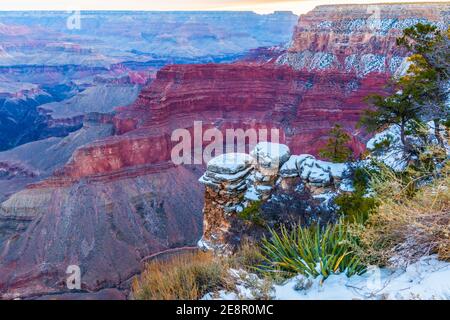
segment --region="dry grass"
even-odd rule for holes
[[[362,247],[361,254],[367,263],[380,265],[397,264],[407,264],[416,260],[422,256],[430,254],[437,253],[442,260],[450,261],[450,175],[444,171],[444,177],[435,180],[432,184],[424,186],[417,191],[413,197],[409,197],[409,186],[405,186],[402,182],[393,175],[388,175],[374,183],[374,187],[380,200],[380,205],[376,211],[370,215],[368,222],[364,227],[355,228],[361,241]]]
[[[265,261],[261,251],[260,245],[249,240],[243,240],[239,248],[235,254],[231,258],[232,263],[234,268],[239,269],[243,269],[250,272],[255,272],[257,267],[261,265]]]
[[[197,300],[207,293],[215,291],[219,289],[232,289],[232,285],[229,281],[228,268],[228,262],[224,259],[214,256],[212,253],[198,252],[176,256],[166,261],[154,261],[147,264],[145,269],[141,276],[135,280],[132,287],[133,297],[138,300]]]

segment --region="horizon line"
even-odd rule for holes
[[[91,0],[61,0],[57,2],[46,0],[42,0],[38,2],[27,0],[15,0],[14,3],[8,2],[0,2],[0,12],[13,12],[36,11],[48,12],[69,11],[114,11],[118,12],[122,11],[161,12],[254,12],[258,14],[272,14],[278,12],[291,12],[297,15],[303,14],[308,12],[319,6],[360,5],[415,4],[429,4],[450,3],[448,0],[419,0],[415,1],[407,0],[340,0],[336,1],[328,0],[299,0],[295,1],[291,0],[245,0],[241,1],[237,0],[219,0],[215,1],[209,0],[192,0],[188,6],[184,1],[173,0],[169,4],[164,1],[151,1],[151,3],[140,0],[129,0],[125,1],[117,0],[109,0],[92,2]]]

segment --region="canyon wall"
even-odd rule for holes
[[[0,12],[0,151],[7,150],[26,143],[51,137],[62,137],[82,126],[82,116],[90,112],[112,112],[114,107],[131,104],[135,99],[140,88],[154,78],[156,71],[165,65],[176,63],[230,62],[242,57],[251,49],[263,46],[278,46],[288,41],[298,17],[289,12],[281,12],[268,15],[260,15],[249,12],[80,12],[78,16],[71,12]]]
[[[383,92],[387,80],[395,70],[393,59],[400,60],[406,55],[395,47],[394,40],[402,26],[426,19],[432,21],[448,21],[449,4],[401,5],[381,5],[381,23],[388,26],[388,36],[377,30],[361,26],[369,19],[368,6],[322,6],[301,17],[290,48],[285,52],[263,52],[269,59],[259,59],[254,56],[247,60],[230,64],[171,65],[162,68],[152,83],[142,89],[135,103],[130,106],[118,108],[113,121],[115,135],[103,138],[78,148],[63,167],[52,176],[12,195],[0,205],[0,230],[5,230],[6,238],[0,248],[0,292],[6,298],[64,291],[65,268],[70,264],[79,264],[82,270],[82,290],[94,291],[107,287],[119,286],[140,270],[141,263],[149,255],[172,248],[194,245],[201,236],[203,190],[197,180],[204,171],[201,165],[175,166],[170,159],[172,147],[178,142],[170,141],[174,129],[194,130],[194,121],[203,121],[203,129],[216,127],[223,132],[228,128],[276,128],[281,130],[281,142],[287,144],[293,154],[316,153],[327,139],[327,133],[335,123],[340,123],[352,136],[352,145],[356,154],[363,151],[367,135],[355,129],[355,125],[365,105],[363,98],[370,93]],[[345,60],[355,61],[349,69],[345,67]],[[376,56],[376,67],[372,67],[371,56]],[[392,18],[398,24],[389,24]]]
[[[313,70],[336,69],[348,71],[356,71],[358,77],[363,77],[372,72],[393,73],[400,67],[407,53],[396,45],[396,38],[401,34],[403,29],[410,27],[418,23],[433,23],[442,29],[447,29],[450,16],[448,3],[396,4],[391,4],[324,6],[319,6],[309,13],[301,17],[294,33],[292,44],[286,53],[279,58],[278,63],[287,64],[298,70]]]

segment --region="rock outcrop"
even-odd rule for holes
[[[311,190],[314,198],[323,198],[327,206],[330,198],[338,193],[344,179],[343,178],[349,169],[346,164],[338,164],[317,160],[312,155],[291,155],[288,146],[264,142],[257,145],[250,155],[238,153],[224,154],[213,159],[209,162],[205,174],[198,180],[206,186],[203,213],[204,217],[203,238],[198,242],[199,247],[224,252],[233,251],[236,245],[240,243],[241,232],[246,219],[239,217],[239,213],[255,203],[277,200],[271,199],[277,187],[286,190],[293,187],[292,180],[297,179],[295,186],[300,186]]]
[[[220,155],[208,163],[208,168],[205,174],[200,178],[200,182],[206,185],[204,214],[209,218],[203,218],[203,235],[202,246],[210,247],[213,243],[215,247],[219,245],[225,244],[229,241],[229,231],[237,220],[232,218],[233,214],[243,209],[242,202],[248,187],[248,177],[254,168],[254,159],[247,154],[237,153]]]

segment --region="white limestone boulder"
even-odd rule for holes
[[[219,174],[227,174],[231,175],[236,174],[246,169],[252,165],[253,160],[251,156],[247,154],[241,153],[227,153],[216,157],[208,162],[207,166],[207,170]]]
[[[266,142],[261,142],[256,145],[254,149],[251,153],[252,157],[256,160],[258,165],[264,168],[277,169],[281,167],[291,156],[290,150],[288,146],[282,144]]]
[[[292,177],[297,177],[299,176],[298,163],[300,159],[300,156],[294,155],[292,155],[289,159],[289,160],[284,163],[280,169],[280,173],[281,177],[285,178]]]

